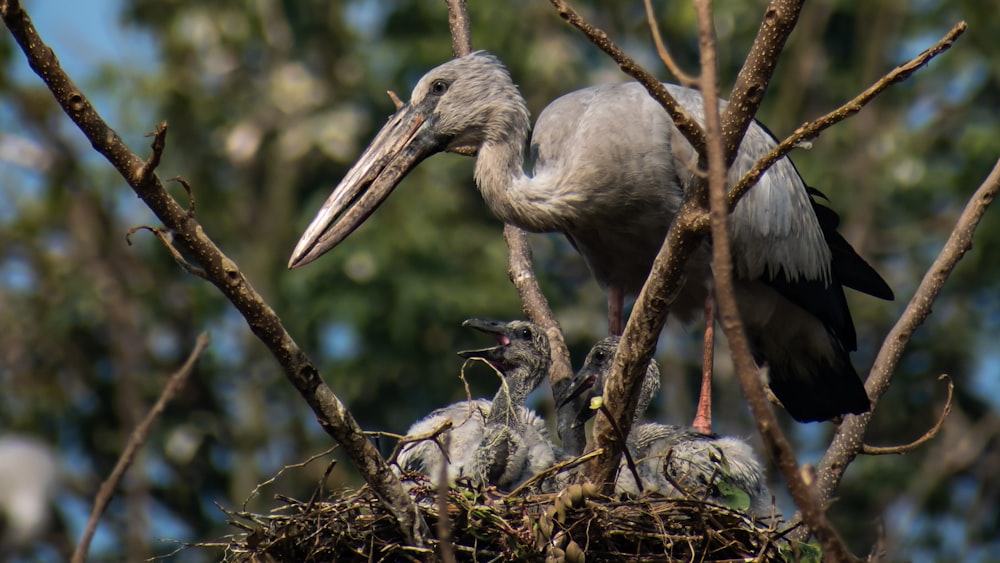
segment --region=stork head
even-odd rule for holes
[[[583,366],[574,377],[572,381],[555,400],[557,407],[560,411],[566,409],[575,414],[575,418],[559,417],[564,420],[572,420],[574,427],[582,425],[597,412],[590,408],[591,399],[603,396],[604,386],[612,369],[621,336],[609,336],[598,342],[588,354]],[[660,387],[660,372],[655,361],[651,360],[647,368],[646,375],[642,383],[639,400],[636,410],[636,417],[642,414],[651,402],[653,397]]]
[[[537,387],[548,373],[551,362],[551,358],[548,338],[542,328],[528,321],[518,320],[507,322],[473,318],[463,322],[463,326],[473,328],[491,335],[496,339],[496,345],[486,348],[459,352],[458,355],[464,358],[479,358],[484,359],[505,375],[510,374],[516,368],[527,368],[522,371],[528,379],[525,386],[529,391]]]
[[[475,151],[485,142],[500,142],[512,135],[521,135],[521,144],[528,128],[528,113],[523,100],[502,63],[493,55],[479,51],[437,66],[422,77],[413,90],[410,100],[392,116],[334,190],[300,239],[289,261],[289,268],[295,268],[311,262],[343,240],[367,219],[409,172],[430,155],[449,150]]]

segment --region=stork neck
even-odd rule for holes
[[[560,196],[547,181],[547,176],[531,176],[524,171],[525,150],[528,131],[526,122],[523,127],[515,126],[499,135],[489,135],[480,147],[475,167],[475,180],[484,199],[494,215],[501,220],[532,232],[550,232],[564,230],[560,210],[562,209]]]
[[[523,407],[530,391],[525,384],[528,378],[530,368],[524,366],[515,368],[505,375],[500,387],[493,400],[489,415],[486,421],[486,425],[500,424],[506,426],[514,426],[518,419],[516,412],[518,407]]]

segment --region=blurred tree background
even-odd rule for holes
[[[452,56],[444,3],[412,0],[284,1],[104,0],[91,3],[27,1],[25,6],[77,82],[133,149],[144,155],[157,120],[171,124],[160,177],[183,176],[193,184],[199,221],[276,310],[365,428],[399,433],[430,409],[465,397],[455,351],[484,343],[458,326],[468,316],[515,318],[522,314],[508,279],[501,228],[475,193],[469,157],[439,155],[419,167],[376,214],[342,246],[306,268],[289,273],[284,265],[301,231],[392,109],[387,88],[404,97],[423,72]],[[98,483],[109,473],[129,433],[203,330],[214,340],[181,398],[169,407],[102,522],[92,553],[95,557],[128,560],[168,553],[182,542],[214,540],[231,531],[214,503],[239,508],[257,483],[331,445],[272,358],[215,288],[182,271],[154,238],[140,232],[126,245],[126,230],[156,220],[70,124],[5,33],[0,50],[0,435],[31,435],[55,449],[61,476],[51,504],[53,520],[39,540],[23,541],[4,533],[0,555],[58,561],[79,537]],[[847,238],[878,267],[897,292],[894,304],[850,294],[861,345],[854,362],[862,373],[941,246],[964,203],[1000,154],[1000,22],[989,2],[819,0],[807,3],[758,116],[779,137],[848,99],[896,65],[927,47],[962,18],[971,28],[952,50],[793,157],[805,180],[829,195]],[[950,373],[956,382],[956,406],[938,439],[906,456],[862,457],[849,469],[830,514],[856,552],[866,551],[884,524],[893,559],[987,561],[1000,557],[1000,351],[1000,222],[993,211],[979,228],[975,248],[960,264],[927,324],[918,331],[869,430],[869,444],[906,443],[924,432],[938,416],[945,394],[937,375]],[[624,80],[613,63],[563,22],[545,1],[470,2],[474,48],[491,50],[506,62],[534,114],[557,95],[593,82]],[[569,244],[558,237],[534,235],[536,268],[579,365],[588,347],[606,331],[604,297]],[[657,351],[667,377],[657,419],[690,423],[698,375],[700,327],[669,326]],[[641,1],[579,0],[582,13],[667,81],[671,79],[655,59]],[[758,27],[765,1],[716,3],[722,93],[727,92]],[[687,2],[656,2],[668,47],[690,73],[697,70],[695,15]],[[715,410],[719,432],[750,436],[754,431],[739,389],[720,353]],[[290,472],[249,501],[247,508],[266,511],[275,492],[307,498],[324,472],[323,462]],[[796,425],[783,415],[803,461],[817,461],[825,448],[833,425]],[[360,483],[349,463],[339,463],[327,483],[334,488]],[[496,380],[476,369],[468,379],[475,395],[492,395]],[[183,560],[214,559],[220,553],[204,549],[183,552]],[[534,406],[552,419],[548,391],[535,395]],[[776,485],[783,509],[793,509]]]

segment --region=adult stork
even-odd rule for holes
[[[289,263],[290,269],[309,263],[343,240],[373,212],[408,172],[432,153],[471,147],[478,149],[474,177],[485,202],[499,219],[533,232],[563,232],[582,255],[599,283],[608,290],[611,333],[621,333],[623,298],[640,290],[687,188],[696,178],[697,155],[664,110],[638,83],[610,84],[584,88],[553,101],[538,117],[530,143],[531,175],[523,170],[530,123],[526,104],[502,63],[493,55],[479,51],[433,68],[417,82],[409,102],[394,114],[334,190],[297,244]],[[842,414],[867,412],[870,402],[847,354],[856,348],[856,335],[841,285],[887,299],[893,294],[878,274],[836,233],[837,215],[816,202],[788,158],[776,162],[733,211],[731,225],[737,292],[742,315],[756,361],[769,367],[769,387],[797,421],[822,421]],[[708,241],[689,260],[684,285],[671,310],[684,322],[700,311],[711,289],[710,249]],[[733,183],[777,143],[761,124],[751,123],[728,176]],[[697,91],[674,85],[665,85],[681,106],[697,120],[703,121],[703,99]]]
[[[410,427],[406,435],[413,436],[431,433],[449,421],[453,424],[447,452],[436,442],[425,440],[404,446],[398,458],[398,465],[403,470],[424,473],[435,484],[440,475],[442,465],[446,465],[449,482],[463,476],[480,485],[490,485],[508,491],[555,463],[556,453],[543,420],[533,411],[524,407],[527,396],[547,377],[551,361],[548,340],[542,328],[527,321],[504,322],[481,319],[469,319],[462,324],[492,335],[496,338],[497,346],[458,353],[464,358],[481,358],[495,367],[502,377],[499,389],[492,401],[481,399],[459,402],[436,410]]]
[[[620,494],[636,496],[646,492],[653,492],[667,496],[683,496],[677,489],[678,484],[686,493],[763,517],[772,513],[771,496],[767,488],[762,467],[750,445],[739,438],[706,434],[690,427],[653,423],[633,425],[625,443],[635,463],[638,481],[624,463],[620,467],[615,489]],[[612,336],[599,341],[590,351],[582,367],[556,400],[559,433],[566,455],[580,455],[583,451],[585,438],[583,425],[596,411],[591,408],[591,400],[602,396],[605,383],[611,371],[620,337]],[[656,362],[651,359],[642,383],[634,420],[638,421],[660,387],[660,373]]]

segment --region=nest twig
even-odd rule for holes
[[[590,561],[784,561],[788,550],[783,537],[789,530],[753,519],[738,511],[695,499],[675,499],[653,496],[627,500],[567,493],[532,494],[505,496],[460,482],[448,489],[447,516],[450,520],[452,549],[457,561],[583,561],[582,554]],[[280,505],[267,514],[225,510],[232,524],[241,531],[229,538],[224,560],[234,562],[309,561],[432,561],[439,552],[438,538],[429,538],[427,549],[405,545],[395,522],[368,487],[334,493],[326,500],[309,502],[279,496]],[[411,495],[433,531],[441,515],[436,500],[437,491],[421,477],[407,474]]]

